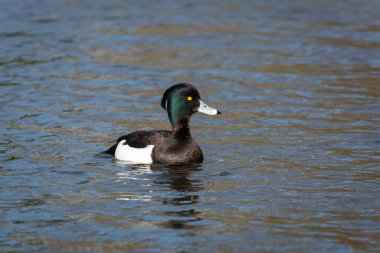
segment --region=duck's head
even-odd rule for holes
[[[201,112],[210,115],[215,115],[221,113],[217,110],[209,106],[202,101],[200,95],[198,91],[193,85],[185,83],[181,83],[172,86],[164,92],[163,97],[161,101],[161,105],[167,112],[171,123],[173,127],[173,131],[178,131],[182,128],[188,128],[188,123],[190,119],[191,115],[197,112]]]

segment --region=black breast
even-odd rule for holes
[[[152,154],[153,161],[157,163],[178,164],[195,163],[199,163],[203,162],[203,155],[201,150],[197,143],[192,139],[180,140],[176,138],[172,135],[173,136],[167,138],[163,138],[163,142],[158,143],[153,150],[153,156]]]

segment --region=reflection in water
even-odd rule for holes
[[[193,164],[189,165],[167,166],[164,171],[154,183],[169,185],[171,189],[181,193],[179,197],[166,198],[162,200],[162,205],[177,206],[182,207],[177,211],[166,211],[165,214],[170,217],[165,221],[158,224],[163,227],[177,229],[187,229],[191,227],[190,223],[203,220],[200,217],[201,212],[196,210],[195,205],[199,200],[199,195],[195,192],[200,191],[204,188],[204,183],[200,180],[189,179],[191,173],[201,170],[201,164]]]
[[[136,165],[130,164],[126,162],[120,161],[115,162],[126,169],[122,172],[117,172],[117,178],[116,182],[128,185],[135,183],[143,185],[151,188],[151,184],[148,182],[146,182],[150,180],[146,176],[153,173],[151,169],[151,165]],[[118,193],[117,200],[140,201],[151,201],[153,197],[149,194],[129,193]]]
[[[199,200],[199,195],[193,193],[204,189],[203,181],[199,180],[190,179],[192,172],[200,171],[203,165],[199,164],[179,165],[159,165],[155,164],[149,165],[132,165],[124,162],[118,164],[123,166],[126,170],[117,173],[117,178],[116,182],[128,185],[132,185],[136,183],[149,189],[139,194],[135,192],[118,193],[117,200],[130,201],[159,201],[165,206],[184,206],[186,209],[180,209],[177,211],[163,211],[163,215],[170,217],[167,221],[159,223],[158,225],[164,227],[178,229],[189,228],[189,223],[202,220],[199,216],[202,213],[193,208],[188,208],[187,206],[196,204]],[[158,196],[155,190],[155,186],[161,187],[167,187],[178,192],[174,197],[168,197]]]
[[[126,170],[122,172],[117,172],[118,182],[127,183],[127,179],[134,180],[149,180],[142,178],[138,177],[139,175],[150,174],[154,172],[151,169],[151,165],[132,165],[128,163],[124,162],[117,161],[115,162],[123,167],[126,167]]]
[[[169,219],[161,223],[160,222],[160,226],[165,228],[180,229],[195,229],[197,228],[196,225],[191,225],[191,223],[203,220],[201,218],[197,217],[197,214],[200,212],[194,213],[192,213],[192,210],[188,210],[190,211],[183,211],[186,213],[190,213],[190,215],[183,215],[184,217],[185,218]],[[182,215],[181,212],[177,212],[176,215],[176,216],[180,216]]]
[[[191,192],[203,189],[202,188],[202,182],[199,180],[189,180],[190,173],[201,170],[201,164],[177,165],[161,165],[157,164],[149,165],[140,165],[130,164],[123,162],[116,162],[121,165],[127,169],[125,171],[116,173],[118,178],[117,182],[120,182],[124,184],[129,184],[130,180],[143,181],[149,181],[152,179],[145,176],[151,174],[155,174],[160,173],[154,181],[155,184],[162,185],[168,185],[171,189],[176,190],[180,192]]]
[[[170,165],[163,168],[163,172],[160,176],[155,182],[158,184],[166,184],[170,186],[174,190],[181,192],[193,192],[201,190],[203,187],[203,182],[198,179],[197,180],[193,179],[190,180],[189,178],[192,172],[200,171],[203,165],[200,164],[192,164],[188,165]]]

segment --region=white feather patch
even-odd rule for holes
[[[144,148],[134,148],[124,144],[127,140],[123,140],[119,142],[115,151],[115,157],[116,159],[132,163],[149,164],[153,163],[152,157],[152,153],[154,146],[155,145],[149,145]]]

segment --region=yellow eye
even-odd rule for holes
[[[187,99],[188,101],[192,101],[194,99],[190,96],[188,96]]]

